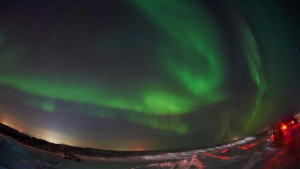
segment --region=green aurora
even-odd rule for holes
[[[101,78],[95,79],[78,74],[72,74],[67,71],[62,73],[54,73],[49,70],[42,70],[38,72],[26,64],[32,61],[27,57],[31,47],[31,41],[27,44],[18,43],[14,46],[6,47],[10,42],[11,31],[4,26],[0,26],[0,84],[7,89],[22,93],[21,101],[24,106],[38,109],[42,112],[51,114],[59,110],[58,102],[64,102],[75,105],[83,105],[94,108],[81,113],[102,119],[115,119],[121,112],[127,121],[136,125],[173,134],[182,137],[211,129],[212,127],[203,123],[215,121],[214,117],[222,122],[213,128],[212,135],[213,143],[226,139],[230,139],[233,135],[244,136],[255,132],[275,120],[274,112],[279,114],[285,111],[286,105],[279,104],[289,93],[283,94],[279,92],[287,90],[292,82],[292,73],[295,68],[290,59],[282,59],[283,56],[289,58],[294,56],[289,52],[295,45],[295,41],[287,41],[285,45],[280,43],[280,39],[292,39],[288,33],[288,29],[284,25],[284,14],[278,11],[279,5],[274,2],[267,8],[268,3],[259,1],[237,1],[231,4],[236,10],[228,15],[228,19],[232,19],[235,34],[231,36],[236,38],[240,45],[233,56],[226,48],[231,41],[224,35],[229,28],[220,24],[222,22],[206,4],[194,1],[129,0],[124,5],[144,18],[160,36],[156,44],[152,44],[154,49],[153,62],[161,73],[151,78],[155,80],[150,82],[144,79],[139,83],[120,91],[108,85]],[[241,70],[246,69],[246,74],[241,78],[249,79],[244,83],[237,82],[231,63],[232,58],[242,65]],[[197,115],[194,119],[200,122],[189,122],[186,117]],[[203,119],[204,113],[211,114],[211,119]],[[242,103],[246,108],[242,108],[234,103]],[[2,94],[0,98],[14,98]],[[265,8],[264,14],[258,9]],[[216,109],[224,112],[211,112]],[[106,111],[102,108],[107,108],[113,111]],[[298,108],[291,103],[290,107]],[[248,86],[239,86],[246,83]],[[203,124],[198,127],[194,124]],[[237,98],[233,96],[241,95]]]
[[[182,19],[191,18],[182,25],[181,20],[172,20],[173,17],[166,14],[162,15],[153,16],[161,28],[169,34],[171,39],[174,39],[179,49],[179,54],[174,55],[172,49],[163,48],[167,51],[160,51],[162,59],[168,72],[180,83],[185,90],[186,95],[178,95],[166,90],[160,89],[152,90],[142,86],[138,92],[133,94],[135,97],[129,100],[127,96],[119,96],[109,89],[99,86],[91,86],[91,83],[81,83],[77,81],[80,77],[70,81],[62,80],[56,77],[50,78],[45,78],[45,75],[32,72],[28,72],[21,75],[19,73],[11,74],[5,74],[0,77],[1,83],[22,92],[52,99],[56,99],[85,104],[110,107],[120,109],[128,110],[139,113],[145,113],[153,115],[178,115],[188,113],[195,110],[196,107],[200,105],[211,104],[219,101],[224,98],[224,95],[219,89],[225,76],[225,66],[222,60],[222,52],[221,43],[218,37],[219,33],[211,18],[203,8],[200,14],[198,9],[182,10],[180,15]],[[162,3],[154,1],[141,1],[136,1],[142,4],[142,9],[148,7],[144,10],[151,14],[152,10],[159,8],[161,12],[168,8],[172,14],[177,11],[182,7],[189,5],[179,3],[174,6],[170,6],[169,3]],[[168,124],[158,123],[156,121],[143,123],[155,128],[168,129]],[[49,107],[52,104],[38,103],[43,110],[54,110],[53,106]],[[174,131],[180,133],[184,133],[186,127],[182,127],[176,124]],[[13,53],[7,58],[16,58]],[[203,29],[191,31],[193,27]],[[203,20],[206,22],[200,23],[196,20]],[[199,67],[199,62],[204,62],[200,68]],[[175,30],[172,25],[178,25]],[[197,12],[199,17],[194,16]],[[12,60],[10,64],[16,61]],[[190,55],[191,51],[194,54]]]

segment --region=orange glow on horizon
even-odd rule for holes
[[[2,125],[3,124],[16,130],[20,131],[18,127],[17,127],[11,123],[7,121],[2,121]]]
[[[47,141],[51,143],[58,144],[63,144],[73,146],[79,146],[75,144],[74,144],[73,140],[68,137],[64,134],[60,133],[56,131],[48,130],[43,130],[45,131],[41,131],[43,132],[38,134],[39,135],[39,139],[42,139]]]
[[[133,151],[144,151],[145,149],[141,147],[137,147],[133,148]]]

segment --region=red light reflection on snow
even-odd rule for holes
[[[224,154],[231,150],[232,149],[226,148],[220,151],[222,152],[220,153]]]
[[[201,155],[204,156],[209,157],[216,158],[223,160],[229,160],[232,158],[225,156],[221,156],[215,155],[211,153],[205,153]]]
[[[243,150],[248,150],[256,146],[258,144],[254,143],[250,143],[252,144],[242,145],[244,146],[239,146],[237,147]]]
[[[186,159],[173,162],[156,163],[154,164],[148,165],[147,167],[164,168],[173,168],[184,169],[191,168],[204,169],[205,167],[205,165],[198,159],[197,155],[194,155],[190,158],[192,159]],[[137,169],[139,168],[134,168]]]

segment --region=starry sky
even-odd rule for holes
[[[257,132],[276,121],[280,115],[290,111],[298,111],[300,107],[300,58],[300,16],[298,12],[299,2],[294,1],[260,0],[235,0],[228,2],[209,0],[196,1],[172,0],[105,0],[99,1],[73,0],[33,0],[20,2],[7,0],[0,0],[0,121],[25,133],[56,143],[62,143],[76,146],[97,148],[111,150],[143,150],[166,149],[211,145],[247,136]]]

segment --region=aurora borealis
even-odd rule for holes
[[[293,110],[299,111],[299,54],[300,34],[299,15],[293,2],[238,0],[230,2],[164,0],[88,1],[41,1],[15,3],[7,1],[0,1],[0,99],[0,120],[29,134],[55,142],[87,147],[116,150],[137,150],[179,148],[214,144],[255,133],[275,121],[282,113]]]

